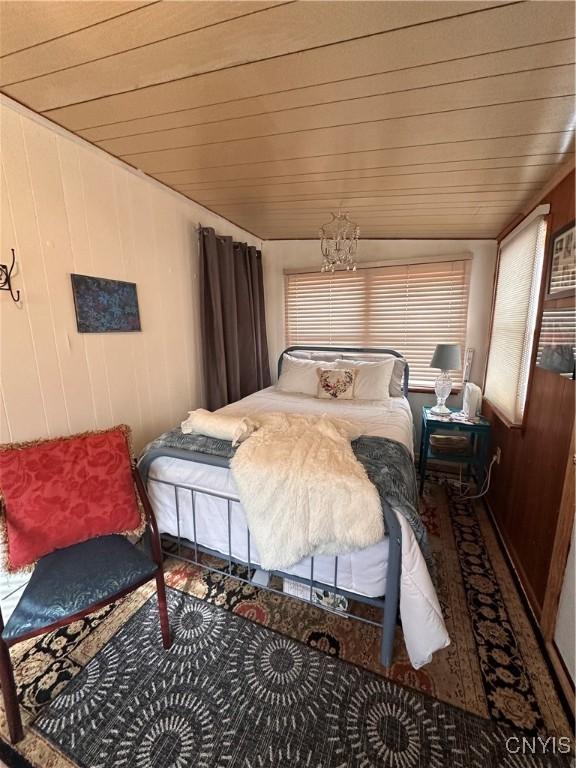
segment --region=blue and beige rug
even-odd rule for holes
[[[173,561],[169,563],[170,605],[176,641],[167,654],[161,647],[153,588],[147,587],[112,608],[14,650],[26,735],[16,752],[0,751],[8,766],[47,768],[134,766],[138,768],[181,768],[207,766],[342,768],[346,766],[437,766],[527,766],[534,768],[567,764],[564,757],[543,753],[537,737],[570,735],[570,730],[535,639],[482,507],[460,500],[453,488],[428,483],[423,508],[438,568],[439,593],[453,643],[418,673],[408,665],[400,630],[397,634],[394,666],[387,673],[378,663],[379,634],[377,629],[265,591]],[[536,746],[535,753],[517,750],[523,736]],[[358,613],[371,610],[358,604]]]
[[[517,735],[455,708],[322,653],[173,588],[167,593],[175,643],[168,652],[161,647],[156,600],[151,596],[36,720],[32,729],[76,765],[92,768],[173,768],[235,766],[246,768],[281,768],[285,766],[323,768],[383,766],[441,768],[526,767],[525,756],[517,754]],[[531,766],[568,765],[564,760],[531,760]]]

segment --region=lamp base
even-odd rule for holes
[[[431,413],[435,414],[436,415],[441,415],[445,416],[450,414],[451,412],[449,408],[448,408],[444,405],[439,405],[437,404],[430,409]]]
[[[440,416],[448,416],[450,411],[445,404],[447,397],[450,395],[452,387],[452,381],[448,371],[443,370],[436,380],[434,388],[437,399],[437,403],[431,410],[432,414]]]

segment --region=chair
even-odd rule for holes
[[[0,680],[11,743],[22,740],[23,730],[9,648],[19,642],[64,626],[128,594],[152,579],[156,580],[161,632],[164,649],[171,644],[161,550],[157,525],[143,482],[131,459],[129,429],[123,425],[107,430],[51,440],[0,446],[1,534],[4,540],[5,567],[11,572],[34,566],[33,572],[14,611],[5,626],[0,612]],[[151,556],[129,542],[127,534],[139,534],[149,533]]]

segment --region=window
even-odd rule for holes
[[[429,367],[436,344],[444,342],[457,342],[465,348],[470,260],[462,260],[381,267],[360,268],[355,272],[338,271],[333,274],[311,273],[287,274],[285,282],[285,323],[287,344],[338,346],[388,347],[402,352],[410,365],[410,386],[432,386],[439,372]],[[461,384],[462,371],[454,379]]]
[[[485,396],[513,424],[522,424],[533,346],[541,281],[546,233],[546,220],[540,208],[527,219],[502,242],[501,247],[485,388]]]
[[[572,378],[574,374],[574,359],[576,348],[576,315],[572,307],[563,309],[545,309],[542,315],[539,341],[537,353],[536,364],[542,367],[556,372],[567,378]]]

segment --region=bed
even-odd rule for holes
[[[251,538],[228,461],[217,456],[174,448],[155,447],[153,442],[141,459],[139,466],[145,480],[161,533],[171,544],[170,553],[183,559],[202,564],[200,554],[206,553],[224,558],[226,573],[235,574],[234,563],[247,566],[247,576],[238,578],[272,590],[270,575],[261,571],[259,553]],[[321,555],[306,558],[282,572],[273,572],[285,580],[285,585],[303,584],[306,591],[292,589],[293,596],[310,600],[315,589],[332,595],[327,610],[335,609],[338,596],[368,603],[382,608],[381,662],[388,667],[392,662],[392,648],[398,611],[401,572],[402,540],[401,527],[395,514],[383,506],[387,535],[371,547],[335,556]],[[224,414],[256,417],[263,414],[277,412],[292,414],[325,414],[347,419],[360,426],[363,435],[386,438],[401,443],[413,456],[413,420],[406,395],[408,388],[408,368],[406,364],[402,384],[403,396],[390,398],[386,401],[346,400],[322,400],[307,395],[286,393],[275,387],[264,389],[220,410]],[[350,356],[362,354],[401,357],[398,352],[388,349],[330,348],[329,352]],[[284,351],[292,354],[328,352],[320,347],[291,347]],[[280,374],[283,355],[278,363]],[[184,544],[188,555],[183,555]]]

